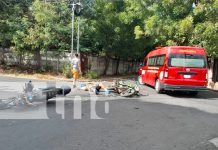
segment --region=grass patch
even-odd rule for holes
[[[88,70],[87,72],[86,70],[85,76],[86,78],[91,79],[98,79],[99,78],[98,74],[94,71]]]

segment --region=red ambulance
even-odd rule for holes
[[[204,48],[185,46],[171,46],[169,47],[158,47],[147,55],[144,60],[144,64],[140,70],[138,79],[140,84],[147,84],[153,86],[157,92],[157,93],[161,93],[163,91],[178,91],[176,90],[184,91],[188,91],[195,96],[199,92],[197,91],[202,91],[207,90],[207,80],[208,76],[207,63],[207,57]]]

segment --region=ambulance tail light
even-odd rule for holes
[[[164,74],[164,78],[168,78],[168,71],[165,71]]]

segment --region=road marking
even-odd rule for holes
[[[210,140],[208,141],[210,142],[216,146],[218,149],[218,137]]]

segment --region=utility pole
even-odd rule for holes
[[[80,16],[78,16],[78,26],[77,39],[77,54],[79,54],[79,49],[80,45],[79,41],[80,43]],[[81,6],[80,0],[79,1],[79,5]],[[78,11],[81,11],[81,7],[79,8],[80,10]]]
[[[71,3],[72,7],[72,31],[71,44],[71,57],[72,59],[74,48],[74,39],[73,41],[74,35],[74,18],[75,14],[74,9],[75,9],[75,5],[74,0],[72,5]]]
[[[74,39],[73,41],[74,35],[74,27],[75,9],[76,11],[76,15],[79,16],[81,12],[82,6],[79,0],[79,2],[77,3],[76,3],[73,1],[72,5],[71,3],[72,7],[72,32],[71,47],[71,57],[73,56],[74,46]],[[80,26],[80,17],[78,17],[78,27],[77,42],[77,53],[79,53],[79,42]]]

